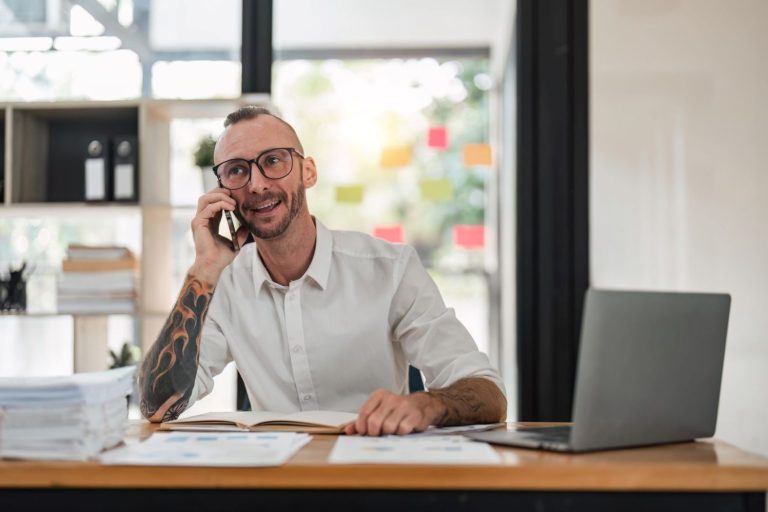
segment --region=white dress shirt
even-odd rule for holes
[[[253,409],[286,412],[318,409],[357,412],[372,391],[382,387],[396,394],[408,394],[408,363],[423,371],[427,388],[443,388],[465,377],[488,378],[504,391],[499,376],[450,308],[446,308],[435,284],[410,246],[389,243],[358,232],[330,231],[316,220],[317,235],[314,256],[304,276],[286,286],[274,283],[257,252],[255,243],[245,245],[231,265],[224,270],[216,287],[202,331],[198,369],[190,403],[212,391],[213,379],[233,359],[243,379]]]

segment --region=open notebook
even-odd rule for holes
[[[326,433],[342,433],[345,426],[358,418],[356,413],[332,411],[304,411],[293,413],[280,413],[264,411],[238,411],[236,412],[212,412],[166,422],[161,424],[160,430],[209,431],[225,432],[230,431],[280,431],[301,432],[321,434]]]

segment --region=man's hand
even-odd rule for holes
[[[234,211],[237,207],[235,199],[231,197],[231,192],[223,188],[216,188],[199,197],[196,214],[191,223],[192,232],[195,246],[195,262],[190,270],[190,274],[201,279],[211,285],[215,285],[222,270],[231,263],[236,254],[230,241],[217,233],[223,210]],[[248,235],[246,227],[242,226],[237,231],[239,247],[243,244]]]
[[[406,396],[401,396],[380,388],[371,394],[359,411],[357,420],[345,427],[345,433],[349,435],[355,434],[373,436],[392,434],[404,435],[413,432],[420,432],[425,430],[445,414],[445,407],[440,401],[426,393],[417,393]]]
[[[492,382],[484,378],[468,377],[457,381],[446,388],[434,389],[405,396],[396,395],[384,389],[380,389],[372,393],[360,409],[357,420],[345,428],[345,433],[349,435],[356,434],[374,436],[390,434],[402,435],[426,430],[430,425],[441,426],[449,426],[499,422],[505,420],[507,402],[501,390]]]

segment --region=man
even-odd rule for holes
[[[196,253],[178,300],[156,342],[147,354],[140,370],[141,413],[152,422],[174,420],[194,401],[212,391],[213,377],[234,359],[255,409],[285,412],[316,409],[358,412],[357,420],[346,428],[346,434],[376,435],[423,431],[430,425],[451,425],[496,422],[506,418],[506,401],[500,379],[451,310],[446,308],[436,287],[411,247],[388,243],[360,233],[330,231],[309,214],[304,191],[317,182],[315,160],[306,156],[293,127],[261,107],[243,107],[228,116],[214,154],[215,170],[222,186],[201,196],[191,225]],[[242,224],[236,235],[240,247],[250,234],[255,240],[236,253],[230,241],[217,235],[221,215],[223,210],[234,212]],[[429,391],[407,395],[407,364],[411,363],[424,373]]]

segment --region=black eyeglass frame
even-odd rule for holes
[[[239,158],[228,159],[213,166],[212,171],[216,177],[221,187],[230,190],[237,190],[246,186],[250,183],[253,165],[256,165],[259,171],[266,179],[275,180],[283,179],[291,173],[293,169],[293,155],[294,153],[304,160],[304,155],[293,147],[277,147],[267,149],[258,154],[255,158],[251,159]],[[258,161],[264,154],[278,150],[287,150],[291,155],[291,166],[287,173],[279,177],[268,177]],[[223,185],[218,175],[218,167],[232,161],[242,161],[248,163],[248,178],[242,186],[235,188],[230,188]]]

